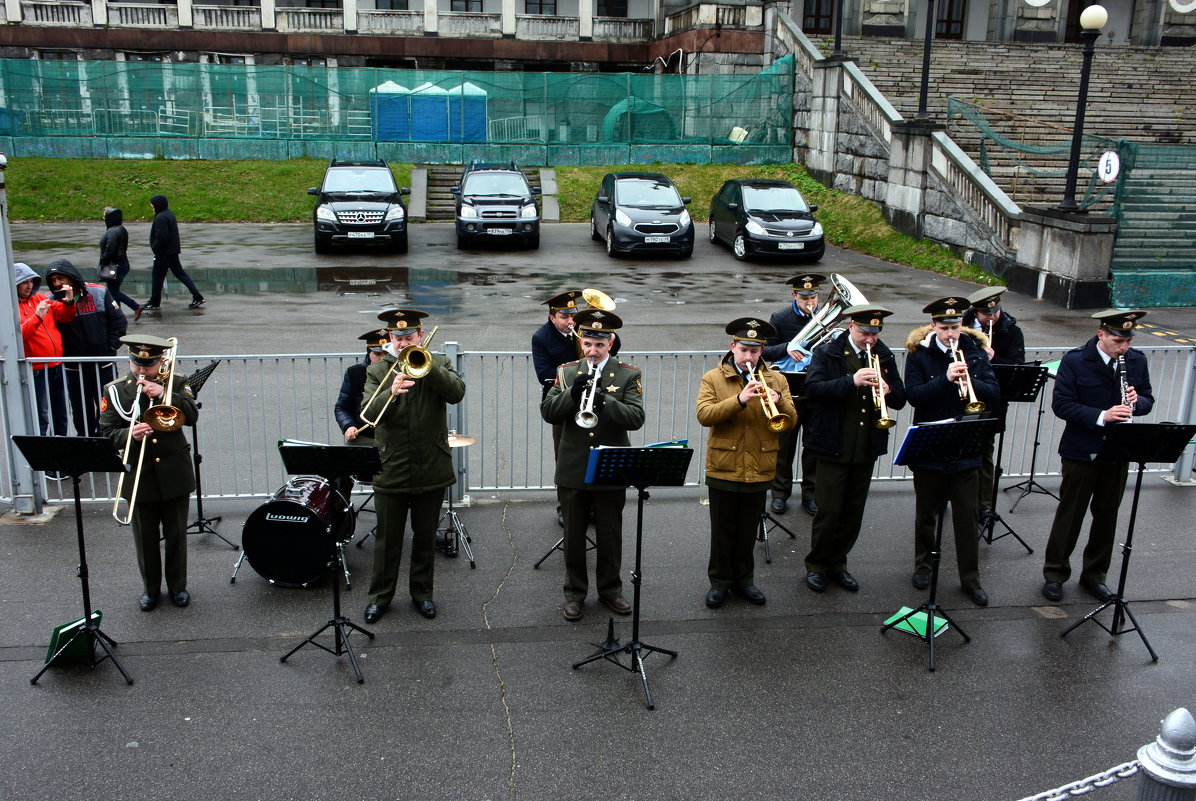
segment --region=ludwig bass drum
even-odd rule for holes
[[[244,554],[253,569],[272,584],[285,587],[307,587],[322,577],[329,568],[333,544],[348,541],[353,535],[353,516],[349,504],[335,487],[322,477],[293,477],[273,495],[272,499],[252,512],[243,525],[242,544]]]

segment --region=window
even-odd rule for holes
[[[626,18],[628,14],[627,9],[627,0],[598,0],[596,8],[596,16],[603,17],[617,17]]]
[[[327,67],[327,59],[320,57],[294,57],[290,59],[290,63],[295,66],[314,67]]]
[[[821,34],[831,34],[833,27],[834,3],[830,0],[805,0],[802,28],[803,32]]]
[[[556,0],[526,0],[525,9],[525,14],[533,14],[556,15],[557,11],[557,7]]]
[[[376,0],[375,6],[377,10],[409,10],[408,0]]]
[[[61,51],[41,50],[36,52],[38,60],[53,61],[79,61],[78,54],[72,51]]]
[[[451,11],[458,12],[480,12],[483,10],[482,5],[482,0],[451,0]]]
[[[156,53],[132,53],[126,52],[123,59],[127,62],[142,62],[161,63],[166,61],[166,54]]]

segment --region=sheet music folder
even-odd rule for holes
[[[337,446],[290,440],[280,440],[277,446],[285,468],[292,475],[316,475],[328,478],[335,478],[346,475],[359,474],[373,475],[381,471],[381,464],[377,447]]]
[[[639,485],[638,478],[645,477],[651,478],[644,485],[657,486],[682,486],[685,482],[685,477],[694,452],[685,440],[641,447],[625,447],[603,446],[591,449],[585,480],[586,484],[607,485]]]

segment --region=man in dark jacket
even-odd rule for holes
[[[368,368],[362,395],[362,415],[371,420],[380,420],[374,428],[382,468],[373,480],[377,525],[372,573],[364,616],[367,623],[374,623],[385,613],[395,593],[408,512],[412,521],[412,544],[409,589],[414,608],[424,617],[435,618],[437,611],[433,598],[435,533],[445,489],[456,482],[448,437],[446,405],[460,402],[465,393],[465,384],[446,356],[429,353],[428,373],[418,378],[409,377],[400,366],[390,372],[402,348],[423,342],[422,320],[429,316],[423,311],[396,309],[378,315],[388,326],[390,341],[383,359]]]
[[[121,290],[121,286],[131,269],[127,254],[128,234],[123,225],[123,212],[118,208],[106,208],[104,212],[105,232],[102,236],[99,245],[99,264],[102,268],[106,265],[116,269],[113,278],[100,277],[105,282],[112,297],[119,304],[124,304],[134,311],[134,320],[139,320],[143,308]]]
[[[929,303],[922,311],[931,315],[932,324],[914,330],[906,339],[907,355],[904,378],[908,401],[914,408],[914,424],[929,423],[958,418],[965,413],[964,386],[969,379],[976,398],[990,408],[999,402],[1000,389],[982,347],[987,340],[983,333],[960,328],[966,302],[963,298],[949,297]],[[922,463],[912,468],[916,502],[914,587],[925,590],[930,584],[931,560],[940,509],[946,501],[950,502],[958,571],[963,591],[972,602],[981,606],[987,605],[988,597],[980,583],[978,560],[978,476],[981,459],[977,457],[953,462]]]
[[[334,415],[347,443],[351,445],[374,447],[374,430],[365,427],[360,415],[362,396],[368,367],[382,360],[389,337],[387,329],[375,329],[357,337],[366,342],[366,354],[362,361],[346,368],[337,400],[334,406]],[[339,489],[348,501],[353,485],[353,476],[344,476]],[[359,480],[366,482],[371,480],[371,476],[360,476]]]
[[[205,299],[182,266],[179,257],[181,250],[177,219],[168,206],[166,195],[158,194],[151,197],[150,201],[155,213],[151,227],[149,244],[154,255],[152,270],[152,287],[150,300],[141,308],[147,311],[160,311],[161,295],[167,272],[173,273],[191,293],[193,299],[187,308],[196,309],[205,304]]]
[[[1130,347],[1136,322],[1146,315],[1143,311],[1108,310],[1091,315],[1101,323],[1096,335],[1083,346],[1065,353],[1058,369],[1051,410],[1067,423],[1058,448],[1063,462],[1060,498],[1045,551],[1043,595],[1052,601],[1062,600],[1062,585],[1071,576],[1070,558],[1089,507],[1093,517],[1084,553],[1079,585],[1101,602],[1107,601],[1111,594],[1105,582],[1113,550],[1118,511],[1128,479],[1128,463],[1096,460],[1110,426],[1130,422],[1133,416],[1149,414],[1154,403],[1146,356]]]
[[[860,585],[847,570],[847,558],[858,537],[876,458],[888,450],[888,430],[893,424],[892,413],[906,405],[905,389],[892,352],[879,338],[885,318],[893,312],[879,305],[862,304],[843,310],[849,322],[847,332],[816,348],[807,372],[805,390],[809,403],[805,448],[816,454],[819,480],[816,491],[818,510],[812,525],[812,547],[805,560],[807,586],[818,593],[826,589],[828,577],[850,592],[858,591]],[[887,414],[882,418],[877,391],[883,396]],[[878,359],[880,371],[871,367],[870,358]]]
[[[55,290],[71,285],[77,298],[75,320],[59,324],[65,357],[115,357],[127,328],[127,320],[105,287],[96,283],[85,283],[77,268],[68,259],[56,259],[47,268],[47,283]],[[102,387],[116,378],[116,367],[112,362],[102,363],[67,363],[65,370],[67,389],[75,430],[78,436],[99,437],[99,401]]]

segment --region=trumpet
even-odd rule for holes
[[[575,416],[575,422],[580,428],[590,429],[596,427],[598,423],[598,415],[593,410],[594,401],[599,381],[596,372],[595,365],[587,361],[590,368],[590,380],[582,394],[578,411]]]
[[[172,431],[181,426],[184,420],[181,410],[169,405],[173,374],[174,353],[177,348],[177,339],[170,338],[171,347],[163,358],[159,366],[159,374],[155,381],[167,381],[167,390],[163,404],[150,406],[141,416],[142,420],[158,431]],[[129,525],[132,521],[139,488],[141,473],[148,444],[143,437],[136,464],[132,488],[125,516],[121,514],[122,491],[127,472],[122,472],[118,480],[112,512],[113,518],[121,525]],[[132,429],[137,421],[136,411],[140,406],[141,397],[144,393],[144,384],[139,381],[134,399],[127,441],[121,457],[122,463],[129,467],[129,456],[133,441]]]
[[[367,428],[376,427],[392,404],[386,403],[373,420],[368,420],[363,413],[382,391],[393,383],[392,376],[397,372],[401,372],[413,379],[425,377],[432,369],[431,353],[426,347],[437,333],[439,326],[436,326],[420,345],[412,345],[402,348],[370,398],[364,405],[360,418],[366,424],[358,428],[359,434]]]
[[[987,405],[980,401],[976,396],[969,372],[966,372],[966,359],[958,347],[956,338],[950,338],[949,343],[953,361],[963,364],[965,368],[965,375],[958,385],[961,399],[965,404],[965,413],[974,414],[985,411]]]
[[[762,376],[762,368],[758,362],[754,367],[749,362],[748,367],[749,378],[762,384],[762,390],[759,396],[765,416],[770,430],[778,432],[784,430],[789,420],[788,414],[780,413],[771,397],[771,393]]]
[[[879,411],[879,417],[873,425],[879,429],[889,429],[896,425],[896,420],[889,416],[881,375],[880,357],[872,352],[871,345],[866,343],[865,347],[867,366],[877,373],[871,388],[872,396],[875,408]]]

